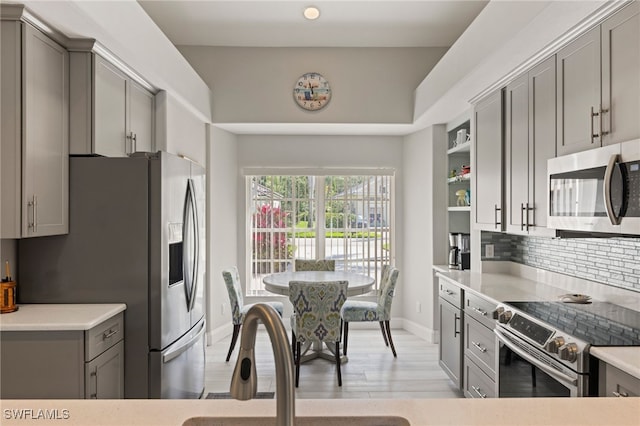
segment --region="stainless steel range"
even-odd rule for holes
[[[640,313],[620,306],[602,302],[571,304],[559,302],[507,302],[497,306],[493,316],[497,320],[495,331],[499,353],[497,364],[498,380],[498,396],[503,397],[540,397],[597,396],[597,363],[591,359],[589,352],[590,346],[640,346]]]

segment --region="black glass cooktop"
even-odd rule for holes
[[[507,304],[568,334],[596,346],[640,346],[640,312],[609,303],[603,302],[596,302],[585,304],[578,304],[558,302],[506,302]]]

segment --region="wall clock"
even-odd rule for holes
[[[305,73],[296,82],[293,92],[295,102],[303,109],[311,111],[316,111],[325,107],[331,99],[331,89],[328,81],[321,75],[317,73]]]

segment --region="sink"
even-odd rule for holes
[[[410,426],[408,420],[402,417],[392,416],[335,416],[331,417],[295,417],[295,424],[298,426]],[[270,426],[276,424],[276,417],[193,417],[186,420],[182,426]]]

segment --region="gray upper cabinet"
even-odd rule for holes
[[[71,97],[72,101],[70,152],[75,155],[100,155],[110,157],[123,157],[139,151],[154,151],[154,95],[142,87],[115,65],[96,53],[83,51],[71,52]]]
[[[473,155],[474,162],[472,168],[474,186],[471,196],[474,201],[471,206],[474,213],[474,228],[492,231],[502,231],[502,211],[503,137],[503,127],[502,116],[503,110],[502,91],[498,90],[477,103],[474,108],[472,127],[474,136]]]
[[[640,6],[640,2],[632,2],[631,4],[603,22],[601,27],[602,43],[602,100],[603,110],[609,111],[603,114],[602,126],[604,133],[602,143],[606,145],[640,138]]]
[[[556,117],[556,67],[555,56],[552,56],[506,86],[505,113],[505,147],[506,181],[506,230],[511,233],[544,234],[552,235],[555,231],[546,228],[547,210],[547,160],[555,157]]]
[[[523,231],[527,220],[525,214],[529,206],[528,182],[529,178],[529,149],[528,76],[526,73],[507,85],[505,92],[505,155],[506,175],[505,186],[506,198],[505,203],[507,207],[505,214],[506,222],[506,231],[511,232]]]
[[[598,122],[600,117],[600,73],[600,27],[596,27],[569,44],[557,53],[557,152],[559,156],[587,150],[601,145]]]
[[[16,238],[42,236],[68,233],[68,213],[69,87],[69,59],[67,50],[30,25],[19,21],[3,20],[1,24],[2,59],[1,64],[1,125],[2,221],[0,236],[4,238]]]

